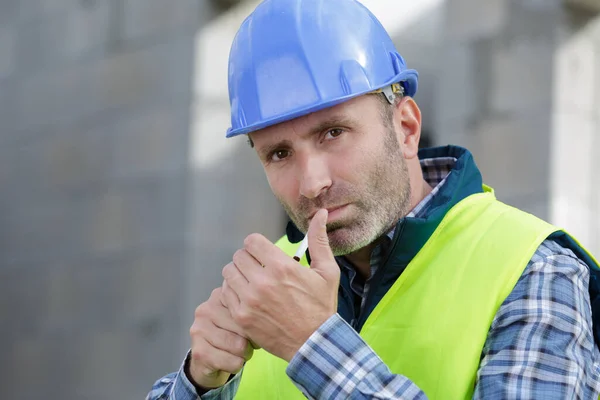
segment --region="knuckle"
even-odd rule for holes
[[[228,341],[228,346],[231,350],[233,354],[239,355],[243,355],[245,351],[247,344],[247,340],[240,336],[236,335],[231,335]]]
[[[244,363],[244,358],[235,357],[234,358],[222,362],[222,367],[221,365],[220,369],[229,373],[234,374],[238,372],[243,367]]]
[[[199,305],[195,310],[194,315],[196,319],[203,318],[206,313],[206,306],[204,302],[203,304]]]
[[[230,276],[231,276],[233,265],[233,263],[228,263],[222,270],[222,276],[225,280],[226,279]]]
[[[194,337],[200,334],[200,330],[198,325],[195,323],[190,327],[189,331],[190,337]]]
[[[252,233],[245,238],[244,243],[244,247],[250,246],[257,242],[261,237],[263,235],[261,235],[257,233]]]
[[[242,369],[243,366],[245,361],[243,358],[236,358],[236,360],[232,362],[231,369],[231,370],[227,372],[234,373],[235,373]]]
[[[207,349],[205,346],[197,345],[198,346],[194,346],[191,350],[191,359],[197,363],[201,361],[205,361],[207,358]]]
[[[290,277],[292,271],[288,264],[282,264],[277,264],[270,267],[270,271],[272,275],[273,281],[265,279],[264,283],[269,285],[268,289],[272,289],[274,285],[274,281],[278,283]]]
[[[246,296],[245,302],[248,307],[254,309],[258,308],[262,302],[259,300],[262,296],[262,292],[263,291],[258,288],[257,289],[257,294],[251,293]]]
[[[259,298],[268,298],[275,288],[273,282],[269,279],[263,279],[256,282],[255,285],[255,294],[250,294],[248,297],[248,304],[252,307],[257,307],[260,303]]]
[[[233,259],[233,263],[237,265],[238,264],[242,261],[242,257],[245,250],[239,249],[234,254],[232,258]]]
[[[243,329],[247,329],[251,327],[253,318],[251,314],[246,307],[240,307],[235,314],[235,322]]]
[[[220,298],[222,289],[219,287],[214,289],[213,289],[210,296],[211,299],[216,299]]]

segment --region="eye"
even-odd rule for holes
[[[284,159],[288,157],[290,153],[289,150],[279,150],[272,152],[269,158],[271,162],[272,161],[276,161],[275,162],[284,160]]]
[[[325,137],[325,139],[334,139],[340,136],[344,131],[343,129],[335,128],[337,129],[332,129],[326,132]]]

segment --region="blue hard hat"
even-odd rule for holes
[[[341,103],[350,99],[385,87],[400,82],[406,95],[413,96],[417,90],[418,74],[415,70],[407,69],[405,61],[397,51],[390,37],[381,24],[369,10],[356,0],[264,0],[242,24],[234,40],[230,51],[228,76],[231,111],[231,125],[226,136],[231,137],[247,133],[289,120]]]

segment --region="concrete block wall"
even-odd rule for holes
[[[495,188],[500,199],[548,220],[571,231],[597,255],[600,251],[600,234],[596,226],[600,216],[597,168],[595,164],[595,151],[600,143],[600,96],[600,27],[600,18],[590,10],[574,8],[561,1],[509,0],[478,1],[474,0],[447,0],[445,7],[445,34],[442,44],[442,60],[439,71],[436,111],[436,143],[455,143],[471,149],[487,183]]]
[[[600,254],[600,230],[598,226],[600,219],[600,196],[597,160],[596,152],[600,145],[600,14],[591,12],[586,9],[571,9],[570,14],[566,17],[559,33],[559,47],[556,54],[554,79],[556,83],[554,94],[553,128],[551,134],[553,169],[551,184],[551,216],[556,223],[567,228],[596,254]]]
[[[143,398],[156,378],[178,367],[187,344],[180,340],[189,327],[189,319],[182,315],[186,245],[186,219],[189,127],[195,38],[201,14],[199,3],[191,0],[163,1],[133,0],[61,0],[27,1],[8,0],[0,2],[0,269],[0,290],[3,294],[0,309],[0,338],[5,347],[0,362],[2,397],[17,399],[70,399]]]
[[[448,0],[446,4],[446,33],[443,45],[444,64],[440,66],[436,127],[436,142],[461,144],[472,151],[487,183],[495,188],[500,199],[544,218],[549,216],[550,175],[551,171],[549,136],[552,112],[552,81],[556,36],[555,27],[563,14],[560,4],[554,1],[496,0],[485,2],[466,0]]]
[[[187,231],[189,248],[187,255],[185,278],[187,284],[185,305],[182,312],[191,324],[195,307],[209,297],[212,290],[222,284],[222,268],[232,260],[233,253],[242,246],[244,237],[258,231],[273,242],[284,234],[286,216],[270,189],[255,151],[247,145],[245,136],[226,139],[225,134],[230,122],[227,75],[229,48],[240,25],[258,3],[258,0],[241,2],[204,25],[196,40],[196,67],[194,75],[194,101],[191,121],[190,154],[189,160],[190,170]],[[183,330],[183,341],[187,341],[187,330]]]

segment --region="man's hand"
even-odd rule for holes
[[[311,258],[311,268],[305,268],[261,235],[255,234],[248,236],[244,243],[244,248],[234,254],[233,261],[223,269],[223,300],[234,320],[252,341],[269,352],[289,362],[305,341],[331,316],[337,312],[337,299],[340,271],[331,251],[326,231],[327,210],[321,209],[312,219],[308,233],[308,239]]]
[[[230,375],[238,372],[246,361],[250,359],[253,353],[253,349],[248,340],[243,336],[243,332],[233,320],[228,309],[221,302],[222,296],[221,287],[213,291],[209,299],[195,310],[195,319],[190,331],[192,345],[190,367],[189,371],[192,379],[197,385],[207,389],[219,387],[226,383]]]

